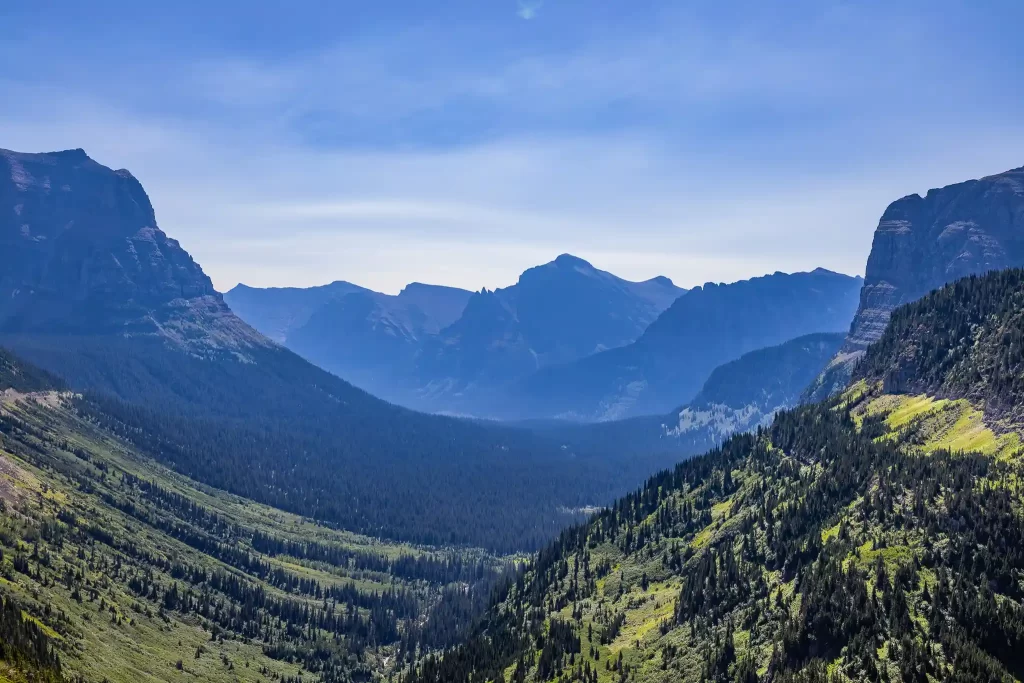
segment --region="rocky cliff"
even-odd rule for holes
[[[185,250],[158,227],[152,205],[140,183],[126,170],[114,171],[90,159],[82,149],[30,155],[0,149],[0,332],[7,334],[97,334],[156,335],[193,349],[237,348],[266,342],[230,312],[206,275]]]
[[[892,311],[898,306],[915,301],[931,291],[967,275],[1024,265],[1024,171],[1023,167],[999,174],[931,190],[924,197],[914,194],[892,202],[883,214],[874,235],[858,310],[843,348],[824,373],[817,378],[805,395],[805,400],[820,400],[844,388],[868,345],[879,339],[885,329]]]
[[[1024,171],[1024,167],[996,175],[931,190],[924,197],[914,194],[893,202],[883,214],[875,233],[859,307],[845,347],[847,351],[861,350],[880,337],[894,308],[917,299],[932,290],[964,276],[1024,264]]]

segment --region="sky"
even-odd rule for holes
[[[0,147],[28,152],[81,147],[102,164],[132,171],[149,192],[161,227],[193,255],[223,292],[240,281],[253,286],[308,286],[343,279],[393,294],[411,280],[479,289],[511,285],[522,271],[567,251],[630,280],[666,275],[682,286],[822,267],[862,275],[874,228],[887,203],[906,195],[1024,165],[1024,50],[1018,49],[1024,6],[1019,0],[766,3],[732,1],[574,0],[182,1],[167,3],[109,0],[0,4]]]

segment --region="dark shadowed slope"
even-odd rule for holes
[[[168,681],[190,679],[214,683],[300,682],[349,683],[388,673],[401,658],[450,646],[482,608],[505,563],[475,549],[431,549],[385,542],[339,530],[202,485],[158,464],[136,446],[147,441],[136,430],[130,442],[104,429],[100,420],[40,371],[0,349],[0,682],[17,683]]]
[[[528,433],[419,414],[380,401],[266,339],[231,313],[202,270],[179,245],[160,230],[143,187],[127,171],[111,171],[77,150],[48,154],[1,153],[0,198],[4,210],[0,215],[0,341],[31,361],[65,378],[73,389],[90,391],[80,408],[185,474],[227,490],[366,533],[433,543],[468,543],[506,550],[538,544],[573,518],[572,510],[611,498],[624,485],[607,466],[558,449]]]

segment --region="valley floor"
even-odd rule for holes
[[[28,395],[5,394],[0,412],[0,597],[21,612],[24,622],[35,626],[17,666],[0,669],[0,681],[55,676],[57,659],[64,676],[83,681],[316,681],[367,680],[398,665],[422,650],[448,645],[480,605],[505,564],[481,552],[435,550],[385,542],[320,526],[302,518],[199,485],[160,466],[76,414],[64,396],[51,392]]]

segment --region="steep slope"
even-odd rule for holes
[[[5,349],[0,348],[0,391],[5,392],[9,395],[63,389],[63,383],[57,378],[33,366],[26,365]]]
[[[414,378],[417,357],[424,344],[461,316],[472,293],[461,289],[412,283],[395,296],[366,291],[340,296],[322,304],[305,323],[292,331],[287,340],[288,347],[317,365],[383,398],[405,404],[413,404]]]
[[[845,335],[841,333],[820,333],[800,337],[778,346],[757,350],[716,368],[693,401],[667,415],[644,416],[622,420],[584,424],[550,421],[526,422],[526,426],[575,450],[585,452],[608,450],[628,456],[632,471],[640,476],[674,464],[687,457],[706,452],[734,433],[748,431],[769,423],[776,412],[796,405],[804,388],[818,374],[842,343]]]
[[[242,352],[252,346],[265,346],[267,342],[229,312],[207,276],[175,240],[168,238],[157,226],[153,209],[143,188],[126,170],[113,171],[93,161],[81,149],[47,154],[23,154],[0,149],[0,300],[0,330],[24,330],[52,334],[108,334],[157,336],[191,353]]]
[[[568,364],[545,369],[524,381],[518,390],[532,416],[556,416],[587,420],[605,420],[646,413],[662,414],[690,400],[715,368],[752,350],[778,344],[806,333],[844,331],[855,311],[861,279],[818,269],[810,273],[774,274],[726,285],[707,284],[680,297],[634,343]]]
[[[406,681],[723,681],[1012,681],[1024,678],[1024,544],[1024,496],[1017,482],[1024,464],[1017,383],[990,369],[1018,370],[1024,360],[1018,325],[1024,308],[1024,270],[961,281],[896,312],[882,339],[869,349],[857,383],[831,401],[780,413],[768,429],[730,439],[721,448],[662,473],[584,525],[566,532],[538,557],[491,610],[469,642],[408,672]],[[889,391],[936,391],[915,396]]]
[[[880,339],[872,346],[857,371],[857,377],[882,381],[886,393],[923,394],[944,398],[965,398],[983,410],[988,418],[1010,426],[1024,424],[1024,276],[1024,270],[1012,269],[981,276],[972,276],[942,288],[916,303],[902,307],[893,312],[887,329]]]
[[[503,563],[477,551],[432,550],[386,543],[313,524],[308,520],[209,488],[167,470],[78,411],[75,400],[45,383],[43,373],[4,353],[4,364],[15,378],[35,377],[33,393],[10,394],[11,384],[0,375],[0,680],[128,682],[151,680],[334,682],[370,679],[412,653],[445,647],[461,632],[503,572]]]
[[[1024,171],[1024,167],[999,174],[931,190],[924,197],[914,194],[895,201],[883,213],[875,232],[858,309],[846,343],[827,373],[818,380],[810,398],[818,400],[842,388],[866,347],[879,338],[886,326],[891,311],[900,305],[914,301],[933,289],[968,275],[1024,265]]]
[[[460,319],[443,331],[435,343],[425,348],[419,362],[419,376],[425,395],[432,402],[440,401],[452,409],[479,409],[488,394],[543,367],[580,358],[632,342],[685,290],[675,287],[669,279],[661,277],[640,283],[623,280],[574,256],[563,254],[552,262],[525,271],[515,285],[501,290],[480,292],[471,299]],[[509,398],[503,393],[492,409],[502,413]]]
[[[840,333],[817,333],[796,338],[780,345],[750,352],[715,369],[695,398],[676,414],[676,419],[666,434],[671,437],[703,440],[705,451],[733,433],[745,431],[769,424],[775,412],[795,406],[803,391],[825,366],[843,343],[844,335]]]
[[[612,462],[565,451],[526,432],[418,414],[380,401],[264,338],[232,314],[201,269],[178,244],[156,226],[153,209],[139,183],[125,171],[112,171],[76,152],[31,155],[6,152],[0,155],[9,172],[0,182],[4,205],[16,208],[0,222],[0,342],[28,360],[64,378],[72,389],[91,392],[80,408],[185,475],[229,491],[368,534],[420,542],[469,544],[504,550],[536,546],[575,518],[574,510],[611,499],[625,486]]]
[[[306,288],[254,288],[241,283],[224,294],[224,300],[235,314],[263,335],[283,345],[295,329],[302,327],[319,308],[330,301],[348,294],[369,291],[362,287],[343,281],[338,281],[322,286]]]
[[[265,290],[237,287],[225,296],[237,313],[260,329],[280,329],[282,316],[293,315],[287,329],[274,337],[310,361],[381,397],[421,410],[489,416],[502,414],[509,399],[503,390],[505,385],[550,364],[566,362],[632,342],[684,291],[664,277],[634,283],[597,269],[582,259],[565,254],[550,263],[526,270],[515,285],[494,291],[469,292],[459,289],[412,283],[395,297],[361,289],[336,295],[306,290]],[[276,308],[286,293],[288,302],[306,302],[287,312]]]

